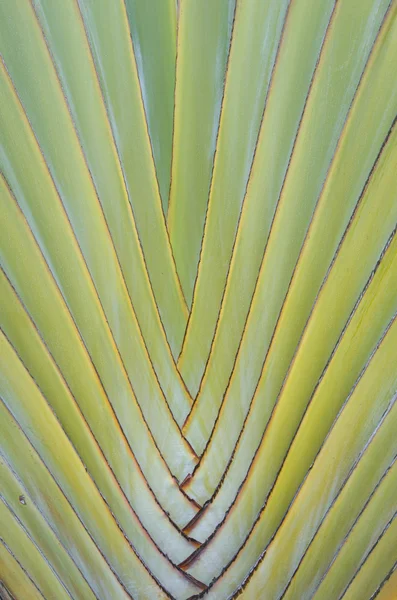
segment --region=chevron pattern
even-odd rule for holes
[[[9,600],[229,599],[260,600],[394,600],[397,592],[397,0],[82,0],[0,0],[0,597]]]

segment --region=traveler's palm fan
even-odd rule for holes
[[[0,598],[26,600],[228,599],[282,600],[393,600],[397,596],[397,0],[139,0],[0,0],[0,251]]]

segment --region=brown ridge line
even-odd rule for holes
[[[258,272],[254,288],[241,336],[232,368],[218,412],[214,425],[203,452],[198,463],[193,471],[192,478],[200,466],[201,461],[206,453],[211,441],[219,420],[223,405],[227,396],[230,385],[233,377],[234,371],[247,327],[256,293],[257,288],[261,272],[262,263],[263,263],[272,229],[279,206],[281,197],[283,192],[287,177],[299,134],[301,126],[305,113],[307,104],[320,60],[329,29],[335,9],[338,0],[334,0],[335,4],[322,42],[317,61],[309,85],[300,119],[297,125],[297,129],[282,183],[270,227],[268,237],[263,250],[261,262]],[[184,428],[189,417],[193,410],[194,403],[182,429]],[[267,357],[267,352],[262,367],[262,371]],[[254,396],[258,385],[258,383],[254,391]],[[268,351],[270,350],[271,340]],[[203,381],[205,374],[205,372],[202,380]],[[277,321],[275,327],[277,327]],[[247,420],[248,414],[245,420]]]
[[[125,587],[119,576],[110,564],[102,551],[96,543],[85,525],[64,493],[61,487],[43,460],[34,447],[18,422],[4,401],[2,396],[0,394],[0,401],[11,416],[17,427],[21,432],[28,444],[32,449],[33,453],[37,456],[39,460],[43,465],[51,478],[69,505],[86,533],[103,559],[116,580],[123,589],[127,595],[129,597],[133,600],[133,598]],[[147,567],[142,563],[145,568]],[[136,555],[139,561],[139,557]],[[149,571],[147,572],[151,575]]]
[[[386,584],[393,575],[397,569],[397,561],[393,566],[392,568],[386,576],[379,585],[378,587],[368,600],[374,600],[380,593],[385,584]]]
[[[236,245],[238,240],[241,222],[244,212],[246,199],[256,158],[256,155],[261,135],[262,127],[269,97],[273,88],[273,78],[278,66],[278,60],[281,47],[284,40],[283,38],[287,25],[289,13],[293,0],[289,0],[276,52],[275,59],[273,64],[268,87],[265,98],[264,106],[258,130],[258,134],[253,152],[253,155],[244,192],[232,247],[224,286],[219,306],[219,309],[212,338],[210,347],[197,393],[190,410],[182,426],[182,434],[188,422],[195,406],[199,401],[201,392],[210,361],[221,316],[223,304],[228,286],[229,277],[231,270]],[[246,327],[248,317],[256,287],[255,286],[248,311],[247,318],[244,325],[237,350],[238,353]],[[199,463],[206,449],[206,447],[200,458]],[[234,360],[233,369],[235,364]]]
[[[179,485],[180,489],[181,488],[184,486],[191,480],[192,476],[189,472],[183,480]]]
[[[84,416],[77,400],[70,388],[58,364],[52,354],[30,314],[22,300],[18,294],[4,269],[0,266],[1,271],[8,282],[22,308],[25,312],[40,340],[45,350],[68,391],[76,406],[81,416],[82,420],[86,423],[87,427],[105,462],[113,475],[115,480],[123,495],[125,494],[121,485],[96,438],[88,422]],[[133,452],[127,443],[126,447],[131,456],[131,458],[151,495],[162,513],[176,530],[188,541],[198,544],[197,540],[186,535],[183,531],[172,519],[167,511],[162,507],[147,480]],[[128,503],[131,506],[131,510],[136,514],[139,521],[140,519],[135,511],[132,507],[127,497],[125,496]],[[14,349],[16,354],[19,355],[10,340],[10,344]],[[4,333],[2,325],[0,327],[1,330],[8,339],[7,335]],[[24,364],[24,366],[34,380],[29,370]],[[120,428],[120,435],[123,436],[122,430]],[[22,364],[25,362],[20,359]],[[104,398],[107,398],[106,393]]]
[[[47,565],[60,585],[64,590],[69,598],[73,600],[73,596],[51,563],[41,549],[36,543],[23,523],[12,508],[4,497],[0,490],[0,502],[2,502],[9,512],[19,528],[24,532],[27,537],[36,549],[46,565]]]
[[[192,519],[183,527],[183,532],[188,533],[193,527],[201,518],[204,514],[205,510],[211,502],[207,501],[200,509]]]
[[[189,418],[192,412],[197,400],[198,396],[196,396],[193,400],[189,413],[187,414],[185,419],[181,427],[182,436],[183,434],[185,438],[186,440],[187,438],[185,433],[185,429],[189,420]],[[201,460],[201,456],[198,456],[199,460],[198,464],[199,464]]]
[[[9,463],[7,459],[4,455],[0,449],[0,456],[3,460],[7,466],[7,467],[24,491],[26,496],[41,516],[50,530],[58,541],[58,542],[75,566],[92,593],[97,600],[100,600],[96,593],[92,588],[91,585],[84,574],[75,561],[67,549],[58,537],[57,533],[55,531],[41,510],[33,500],[29,494],[25,486],[18,475],[13,468]]]
[[[265,501],[256,518],[244,542],[239,548],[237,552],[217,577],[213,579],[209,586],[210,589],[224,574],[231,564],[235,561],[242,550],[245,546],[257,523],[260,519],[267,505],[267,502],[275,486],[289,451],[296,436],[296,432],[294,436],[291,440],[282,464],[279,469],[275,479],[266,497]],[[267,426],[266,428],[254,456],[250,463],[248,470],[245,477],[238,490],[233,503],[226,512],[223,519],[199,549],[200,551],[189,556],[189,563],[194,561],[215,536],[220,528],[223,527],[227,518],[232,511],[236,499],[243,489],[248,479],[250,471],[267,430]],[[316,390],[340,342],[351,319],[378,267],[385,252],[390,244],[390,237],[385,248],[374,270],[371,274],[366,285],[355,306],[341,334],[318,382],[314,390],[296,431],[298,431],[301,423],[307,410],[310,405]],[[373,350],[354,384],[348,397],[342,406],[319,450],[316,455],[317,457],[343,409],[346,405],[352,393],[365,372],[375,354],[384,340],[391,326],[397,318],[397,313],[396,313]],[[303,483],[302,483],[289,506],[293,503],[298,492]],[[310,467],[303,481],[306,479],[308,472],[312,469]],[[392,235],[396,234],[397,225]],[[277,405],[276,403],[271,416],[272,416]],[[275,533],[278,531],[278,527]]]
[[[397,454],[393,459],[391,463],[386,469],[378,481],[351,525],[346,534],[341,541],[334,554],[331,561],[328,565],[319,581],[315,587],[313,592],[313,596],[315,594],[330,570],[333,564],[339,555],[350,535],[368,506],[374,495],[384,480],[388,475],[391,469],[395,463],[397,459]],[[345,593],[351,582],[350,582],[342,593],[342,597],[344,593]],[[315,535],[319,534],[320,528],[319,527]],[[381,532],[380,538],[383,534]],[[306,550],[305,555],[308,554]],[[363,562],[364,563],[367,557],[366,557]]]
[[[202,543],[197,540],[193,538],[188,538],[195,546],[197,549],[201,544]],[[178,567],[178,565],[174,564],[174,566]]]
[[[195,550],[186,558],[178,565],[179,568],[184,569],[190,566],[194,561],[201,553],[201,551],[202,547],[200,547]]]
[[[179,487],[183,494],[200,510],[204,508],[204,506],[201,506],[195,499],[190,497],[184,490],[184,486],[187,485],[193,475],[189,474],[191,473],[187,474],[183,481],[179,483]],[[185,529],[186,526],[182,528]]]
[[[0,598],[3,600],[16,600],[14,596],[11,593],[2,580],[0,580]]]
[[[128,13],[126,7],[125,0],[120,0],[124,10],[124,15],[127,31],[128,31],[131,45],[131,52],[133,59],[134,70],[135,70],[140,92],[140,97],[142,108],[145,118],[144,120],[145,124],[145,128],[151,152],[154,173],[156,182],[157,194],[160,206],[160,210],[163,217],[162,220],[168,242],[168,246],[178,288],[181,295],[182,303],[184,306],[186,315],[189,315],[189,310],[180,280],[175,261],[166,221],[166,216],[164,212],[158,178],[151,137],[149,131],[147,116],[143,98],[138,66],[136,60],[135,51],[129,24]],[[82,0],[76,0],[79,2]]]
[[[199,460],[199,456],[198,455],[187,438],[184,435],[181,428],[177,423],[176,421],[175,421],[181,434],[182,439],[183,437],[184,442],[189,449],[193,455],[195,459]],[[188,477],[189,479],[191,476],[189,473],[185,478],[184,482]]]
[[[191,501],[194,506],[200,510],[203,508],[195,499],[191,498],[186,494],[186,497]],[[182,528],[182,532],[183,530],[185,528]],[[183,491],[182,487],[181,490],[182,491]]]
[[[165,512],[163,508],[158,501],[156,496],[153,491],[148,482],[125,434],[122,426],[115,412],[104,386],[100,376],[93,362],[83,339],[72,315],[69,310],[52,272],[44,257],[35,237],[17,200],[11,189],[7,180],[3,174],[2,177],[25,223],[34,243],[38,250],[44,265],[44,267],[47,271],[55,286],[56,292],[59,296],[62,303],[74,326],[77,335],[91,364],[104,395],[104,398],[107,403],[120,432],[125,441],[128,450],[138,467],[141,474],[156,502],[162,511]],[[34,325],[35,329],[39,332],[35,323],[31,316],[24,305],[11,282],[10,284],[25,311]],[[170,475],[177,485],[179,484],[170,471],[167,464],[158,449],[155,443],[154,443],[160,458]],[[180,528],[173,522],[171,518],[167,515],[171,523],[181,532]],[[2,269],[8,281],[10,281],[6,273]],[[40,339],[43,339],[40,333],[39,333]],[[58,368],[58,364],[54,361]],[[151,438],[150,430],[149,435]]]
[[[228,54],[226,61],[226,65],[221,103],[216,138],[215,143],[215,147],[210,178],[209,190],[203,228],[203,234],[201,242],[195,280],[193,288],[192,298],[192,302],[179,355],[177,361],[177,367],[179,366],[188,332],[189,325],[194,306],[196,288],[201,261],[208,213],[209,213],[209,209],[213,179],[214,169],[218,147],[218,142],[223,112],[227,81],[229,73],[231,51],[234,38],[237,10],[242,0],[235,0],[235,4],[230,36]]]
[[[107,500],[98,486],[95,479],[85,466],[85,464],[75,446],[59,420],[57,415],[38,384],[35,379],[27,368],[8,337],[0,326],[0,330],[28,374],[30,378],[49,408],[59,426],[82,464],[107,508],[121,533],[134,553],[150,575],[163,590],[163,587],[144,560],[142,559],[138,550],[134,545],[127,534],[126,534],[117,517],[112,510]],[[119,488],[123,498],[126,502],[129,509],[136,518],[139,525],[143,529],[144,534],[163,557],[166,560],[181,573],[185,574],[168,556],[155,542],[141,521],[135,510],[132,507],[130,503],[113,472],[106,459],[103,460],[108,467],[115,480],[116,484]],[[81,415],[83,420],[86,422],[83,416]],[[89,432],[91,430],[88,425]],[[101,450],[102,457],[104,455]],[[43,459],[43,464],[45,464]],[[1,498],[1,490],[0,495]]]
[[[6,550],[16,562],[36,589],[39,594],[43,599],[44,600],[46,600],[43,595],[41,591],[34,581],[29,573],[19,560],[17,558],[1,536],[0,537],[0,544],[2,544]],[[0,584],[2,584],[2,581],[0,581]],[[14,596],[11,597],[14,598]],[[8,588],[7,591],[8,593]]]
[[[88,161],[68,99],[56,66],[56,63],[44,31],[33,4],[31,4],[35,19],[40,32],[56,78],[58,82],[67,111],[69,115],[82,157],[86,168],[97,200],[97,204],[105,226],[111,246],[111,250],[115,260],[116,268],[119,272],[133,320],[136,324],[150,367],[167,407],[172,420],[181,432],[179,424],[176,421],[158,377],[153,363],[135,311],[134,305],[130,294],[112,235],[109,227],[95,182]],[[109,132],[113,141],[115,153],[118,158],[125,189],[128,199],[129,195],[120,158],[103,96],[91,50],[86,32],[84,21],[77,0],[75,0],[78,15],[80,16],[82,28],[85,33],[88,54],[98,86],[99,95],[102,99],[104,109],[107,119],[109,127]],[[159,309],[156,302],[147,269],[147,275],[155,306],[156,306],[160,322],[163,326],[161,319]],[[133,217],[132,205],[130,201],[131,211]],[[137,238],[140,243],[137,227]],[[141,247],[143,259],[143,248]],[[165,329],[163,327],[166,340]],[[97,291],[98,299],[99,295]]]
[[[160,310],[153,288],[146,261],[142,243],[137,225],[130,195],[119,150],[116,142],[113,129],[104,97],[91,47],[84,19],[82,15],[79,0],[75,0],[77,10],[85,36],[90,61],[96,82],[97,82],[99,94],[102,101],[104,111],[107,119],[110,135],[113,142],[115,154],[119,164],[124,186],[125,193],[128,200],[127,209],[130,214],[133,228],[135,230],[146,275],[153,300],[161,326],[160,331],[164,333],[164,338],[178,378],[178,379],[192,403],[193,400],[185,383],[179,372],[177,365],[170,346],[166,330],[162,319]]]
[[[327,174],[317,200],[294,268],[291,277],[274,329],[261,369],[261,375],[277,332],[280,318],[282,314],[303,251],[307,244],[307,239],[313,224],[314,218],[318,209],[327,179],[339,147],[341,138],[343,137],[346,125],[350,117],[351,110],[376,42],[376,38],[361,75],[351,103],[332,159],[328,169]],[[357,211],[365,191],[372,177],[375,168],[396,123],[397,117],[393,121],[370,171],[341,239],[336,250],[330,266],[317,293],[313,306],[309,314],[309,320],[320,293],[329,275],[331,269],[339,252],[342,243]],[[234,368],[236,364],[253,303],[261,270],[260,268],[258,275],[246,320],[231,374],[210,436],[198,463],[195,467],[192,474],[192,479],[200,466],[201,461],[208,449],[217,426],[233,375]],[[339,0],[335,0],[334,6],[320,52],[309,88],[301,118],[285,175],[271,226],[272,229],[275,218],[293,154],[308,100],[317,69],[328,34],[329,29]],[[242,429],[235,446],[237,446],[249,415],[251,411],[251,407],[260,381],[260,375],[246,416],[244,420]],[[220,482],[222,482],[229,468],[233,453]],[[219,485],[209,501],[212,501],[218,490]],[[263,262],[267,247],[266,243],[262,259]],[[297,348],[300,344],[302,336],[301,335]],[[270,228],[268,239],[270,238],[271,229]]]
[[[186,572],[181,569],[181,571],[190,582],[198,587],[203,591],[206,591],[208,587],[208,586],[201,581],[197,579],[190,574]]]
[[[20,98],[17,92],[3,59],[2,60],[4,70],[12,86],[13,92],[21,108],[24,117],[29,125],[31,132],[43,161],[48,174],[60,203],[61,209],[66,220],[69,225],[72,237],[88,274],[88,279],[91,283],[95,292],[105,326],[108,329],[110,337],[115,346],[117,356],[119,357],[121,369],[132,392],[132,396],[136,403],[142,419],[155,446],[160,456],[172,478],[178,483],[175,475],[171,472],[169,467],[159,449],[156,441],[143,414],[142,409],[135,395],[133,387],[125,367],[124,362],[121,356],[111,330],[95,285],[87,265],[86,260],[80,246],[59,192],[47,163],[40,145]],[[183,490],[180,491],[190,500]],[[40,247],[38,245],[40,254],[42,254]],[[9,190],[11,189],[7,182]],[[180,438],[184,439],[182,434]],[[78,331],[77,325],[75,324]]]

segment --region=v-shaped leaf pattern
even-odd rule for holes
[[[150,0],[16,0],[0,4],[0,595],[5,598],[148,599],[206,598],[368,600],[394,593],[397,558],[396,530],[397,384],[397,0]]]

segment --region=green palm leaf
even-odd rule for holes
[[[3,0],[0,6],[0,597],[6,600],[54,599],[93,600],[187,598],[267,600],[391,600],[397,597],[397,83],[397,0],[179,0]]]

